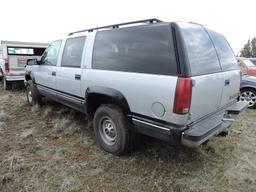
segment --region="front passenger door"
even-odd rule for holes
[[[57,65],[59,54],[60,49],[62,41],[61,40],[57,40],[50,44],[49,46],[44,53],[41,59],[41,63],[40,63],[38,71],[36,71],[34,75],[35,79],[35,81],[39,90],[39,91],[49,93],[55,94],[56,84],[56,77]]]

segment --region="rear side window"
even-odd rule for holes
[[[186,23],[183,23],[179,24],[181,28],[181,32],[183,36],[190,64],[190,67],[192,75],[200,75],[213,73],[221,71],[219,61],[217,56],[216,51],[210,38],[208,34],[204,28],[202,26],[193,24]]]
[[[177,67],[174,50],[171,34],[170,26],[166,25],[149,25],[145,26],[117,29],[105,31],[101,31],[97,33],[96,40],[94,45],[93,58],[93,63],[92,65],[94,69],[109,70],[116,71],[133,72],[154,74],[171,75],[177,75]]]
[[[62,67],[75,67],[79,68],[81,65],[81,61],[83,49],[85,42],[86,37],[78,37],[74,38],[71,38],[66,40],[66,42],[63,53],[61,64]]]
[[[230,70],[239,69],[239,66],[236,59],[234,54],[230,46],[224,36],[215,32],[211,30],[206,30],[208,31],[211,38],[212,39],[216,49],[217,53],[219,57],[222,68],[225,72],[225,70]]]

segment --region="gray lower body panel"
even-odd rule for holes
[[[234,120],[235,117],[245,109],[247,108],[247,103],[245,102],[237,102],[232,105],[226,109],[214,115],[191,126],[188,126],[188,129],[182,133],[181,143],[184,145],[191,147],[196,147],[213,137],[221,133],[222,132],[226,132],[231,125]]]

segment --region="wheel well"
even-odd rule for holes
[[[252,87],[244,87],[240,89],[240,91],[248,89],[256,91],[256,88]]]
[[[94,114],[98,108],[102,105],[107,104],[113,104],[119,106],[125,114],[128,114],[130,112],[129,108],[126,104],[119,100],[113,97],[106,95],[98,93],[92,93],[87,96],[86,109],[88,116],[92,119],[94,115]]]

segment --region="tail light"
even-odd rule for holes
[[[6,58],[4,59],[5,63],[5,70],[7,74],[10,70],[9,63],[9,62],[8,58]]]
[[[189,78],[179,77],[177,81],[175,96],[174,103],[173,112],[177,114],[185,114],[189,113],[191,104],[192,94],[192,79]]]

